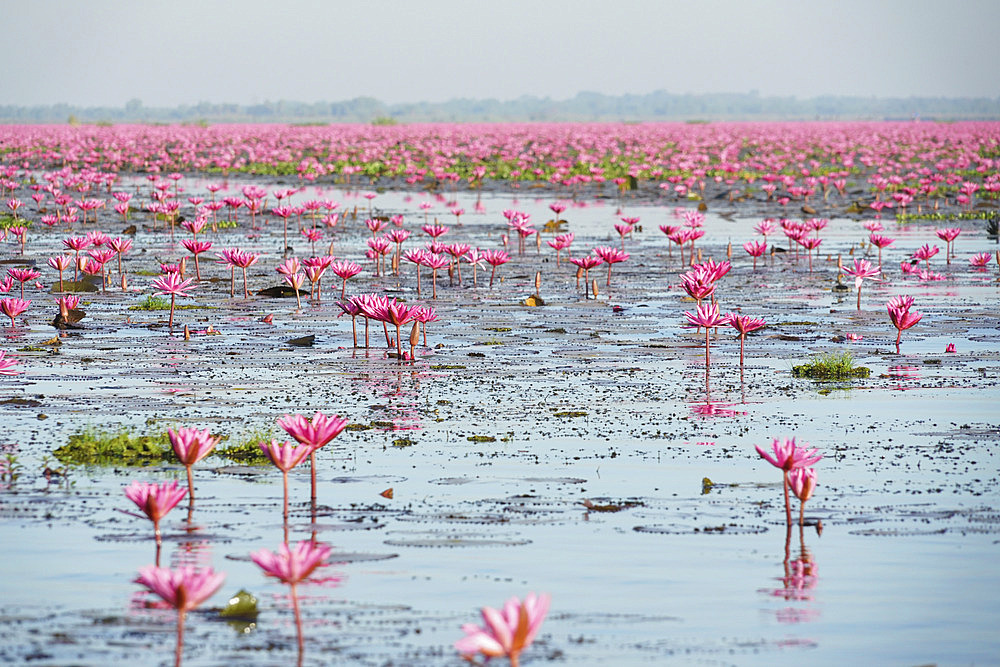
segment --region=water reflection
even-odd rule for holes
[[[920,372],[918,367],[905,365],[897,365],[889,368],[887,372],[888,377],[894,381],[894,386],[891,388],[896,391],[905,391],[920,388]]]
[[[704,376],[704,399],[697,399],[690,401],[692,416],[704,418],[723,417],[733,417],[747,415],[746,411],[734,409],[737,403],[712,400],[711,393],[709,368],[706,364]],[[741,403],[745,404],[745,390],[743,382],[742,367],[740,371],[741,387]]]
[[[357,390],[374,395],[379,398],[384,399],[382,403],[370,406],[373,410],[381,410],[385,418],[372,421],[372,426],[385,431],[399,431],[418,430],[422,428],[419,409],[421,382],[427,375],[422,371],[413,368],[409,369],[398,368],[393,372],[360,374],[352,378],[352,383]]]
[[[783,569],[782,577],[775,578],[781,583],[780,587],[762,588],[759,592],[792,603],[807,603],[813,601],[816,588],[818,584],[818,565],[804,541],[804,527],[800,525],[798,529],[798,548],[793,557],[792,545],[793,528],[790,524],[786,530],[782,565]],[[794,605],[779,609],[774,612],[779,623],[800,623],[816,620],[820,615],[818,610],[806,605]],[[823,529],[820,521],[815,524],[818,534]]]

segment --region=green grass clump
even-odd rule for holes
[[[153,295],[147,295],[146,299],[140,303],[129,307],[129,310],[142,311],[155,311],[170,310],[170,301],[162,297]]]
[[[853,357],[849,351],[841,353],[830,353],[824,354],[802,365],[793,366],[792,373],[794,377],[821,380],[846,380],[869,377],[871,372],[869,368],[861,366],[856,366]]]
[[[130,306],[128,310],[135,311],[170,311],[170,300],[156,295],[148,295],[145,300],[138,304]],[[195,304],[184,304],[182,305],[175,305],[175,310],[214,309],[214,306],[207,306]]]
[[[69,436],[67,444],[56,449],[53,453],[57,460],[64,465],[111,465],[133,467],[149,466],[167,462],[177,462],[166,434],[150,435],[136,435],[129,429],[113,432],[89,428]]]

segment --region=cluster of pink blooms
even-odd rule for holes
[[[681,285],[685,291],[697,304],[695,312],[684,311],[688,326],[698,329],[705,328],[706,334],[706,368],[709,363],[711,329],[723,325],[728,325],[737,330],[740,343],[740,364],[743,365],[745,338],[747,334],[762,328],[767,324],[764,320],[735,312],[722,315],[715,299],[716,283],[731,270],[731,263],[727,261],[717,263],[711,259],[701,263],[695,264],[681,276]]]

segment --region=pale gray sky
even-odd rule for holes
[[[493,0],[326,1],[322,0],[171,0],[0,0],[4,39],[0,67],[0,104],[29,105],[59,103],[120,106],[133,97],[152,107],[205,102],[251,103],[268,100],[335,101],[370,95],[388,103],[445,100],[457,97],[511,99],[526,94],[564,99],[581,91],[642,94],[662,89],[675,93],[731,92],[804,97],[821,95],[902,96],[1000,96],[1000,0]]]

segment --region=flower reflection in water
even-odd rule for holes
[[[781,583],[780,587],[761,588],[758,592],[796,604],[778,609],[774,613],[779,623],[800,623],[815,620],[820,616],[820,611],[805,603],[813,602],[819,579],[818,574],[818,566],[813,556],[804,543],[804,527],[799,526],[799,547],[798,552],[793,559],[791,546],[793,527],[787,526],[783,558],[783,575],[775,579]],[[822,533],[822,521],[816,521],[815,526],[818,534]]]
[[[887,371],[887,376],[895,381],[895,386],[891,388],[896,391],[906,391],[920,388],[919,382],[921,377],[919,367],[904,365],[890,367]]]

